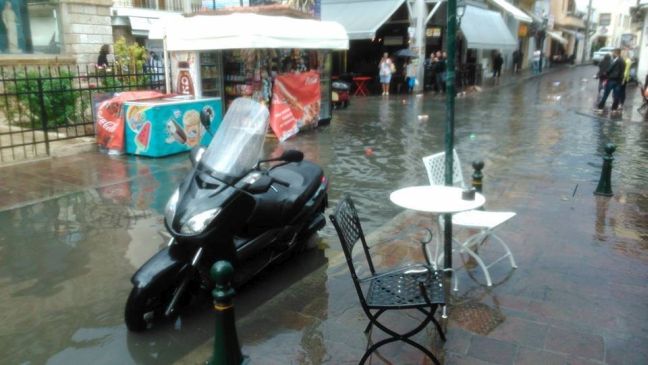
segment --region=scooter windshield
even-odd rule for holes
[[[239,177],[255,166],[261,155],[269,121],[269,111],[265,106],[249,98],[238,98],[232,102],[222,122],[202,158],[200,162],[214,171],[230,177]]]

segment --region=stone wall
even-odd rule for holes
[[[62,37],[63,44],[62,53],[74,57],[79,64],[92,64],[96,63],[100,47],[104,44],[113,44],[113,33],[111,23],[110,7],[112,6],[112,0],[60,0],[60,19],[62,31]]]

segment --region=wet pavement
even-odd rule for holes
[[[503,261],[490,269],[495,286],[485,287],[481,272],[470,265],[458,271],[459,291],[452,294],[447,342],[443,344],[431,331],[417,339],[430,345],[446,364],[648,364],[648,197],[646,161],[648,157],[648,123],[636,111],[640,101],[635,87],[629,87],[624,114],[619,120],[592,113],[596,88],[595,67],[585,66],[560,70],[521,82],[511,82],[457,99],[455,142],[468,178],[472,158],[485,160],[484,187],[488,209],[515,210],[519,215],[499,230],[515,254],[517,271]],[[113,364],[201,363],[211,355],[212,319],[208,304],[193,306],[189,313],[139,336],[127,333],[122,316],[132,273],[166,241],[161,212],[170,194],[189,167],[186,154],[162,159],[125,157],[113,158],[95,152],[0,168],[0,353],[5,364],[76,363]],[[399,95],[353,98],[349,109],[336,111],[332,124],[279,145],[268,138],[266,153],[279,153],[282,148],[297,148],[322,165],[331,182],[331,210],[343,192],[350,192],[356,202],[378,267],[421,260],[417,240],[433,218],[400,209],[388,200],[389,192],[402,187],[427,183],[420,157],[443,150],[444,98],[427,94],[423,97]],[[317,247],[274,269],[240,289],[236,298],[237,324],[244,353],[258,364],[355,364],[361,357],[367,341],[362,333],[366,323],[331,224],[320,232]],[[603,147],[608,141],[617,144],[612,179],[613,198],[593,196],[601,170]],[[426,363],[420,352],[396,343],[387,347],[371,363],[412,364]],[[408,316],[389,318],[396,325],[412,324]],[[487,258],[494,254],[488,244],[479,252]],[[455,266],[462,265],[462,257],[455,256]],[[382,337],[374,330],[374,342]]]

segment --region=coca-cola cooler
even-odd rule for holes
[[[174,97],[124,103],[125,129],[125,153],[153,157],[161,157],[187,151],[198,145],[208,145],[222,120],[222,104],[220,98],[196,98],[189,96],[178,96]],[[209,116],[210,120],[208,127],[211,134],[207,132],[206,127],[201,124],[200,115],[204,110]]]

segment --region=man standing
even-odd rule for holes
[[[501,71],[503,63],[503,59],[500,53],[496,52],[494,57],[493,60],[493,74],[494,82],[497,83],[499,82],[499,79],[501,75]]]
[[[625,67],[625,63],[620,54],[620,49],[616,48],[613,52],[613,59],[606,72],[607,78],[607,82],[603,96],[600,102],[599,101],[597,112],[602,113],[604,109],[605,103],[611,91],[613,94],[612,112],[617,112],[620,100],[619,96],[621,83],[624,75]]]

